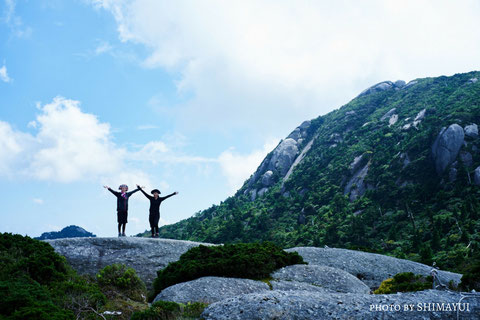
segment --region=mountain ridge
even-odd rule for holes
[[[295,129],[268,154],[254,173],[232,197],[187,219],[160,229],[161,237],[211,242],[213,243],[269,240],[284,246],[325,245],[374,251],[431,264],[434,260],[447,269],[458,270],[470,264],[467,260],[478,257],[480,240],[476,234],[480,229],[479,210],[480,159],[477,123],[480,123],[480,102],[479,71],[446,77],[415,79],[408,83],[385,81],[368,88],[344,106],[327,114],[305,122]]]
[[[92,233],[87,231],[81,227],[75,225],[71,225],[66,227],[59,231],[46,232],[42,233],[42,235],[38,237],[33,238],[39,240],[58,239],[66,238],[89,237],[96,237],[96,235]]]

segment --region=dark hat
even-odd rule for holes
[[[153,189],[151,192],[151,194],[154,194],[156,191],[159,195],[160,194],[162,193],[157,189]]]
[[[120,185],[118,189],[121,190],[122,187],[125,187],[127,190],[128,192],[128,186],[125,184],[121,184],[123,185]]]

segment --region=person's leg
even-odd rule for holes
[[[149,217],[149,221],[151,229],[151,234],[153,238],[155,234],[154,223],[154,218],[152,214],[150,214]]]
[[[155,218],[154,224],[155,232],[155,236],[157,236],[158,238],[159,234],[159,230],[158,226],[159,220],[159,216],[158,214]]]
[[[126,223],[123,223],[122,226],[122,236],[125,236]]]
[[[121,236],[121,225],[123,224],[119,223],[118,224],[118,235]]]

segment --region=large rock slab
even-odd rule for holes
[[[432,267],[419,263],[378,254],[343,249],[331,248],[301,247],[297,247],[285,250],[289,252],[297,251],[303,258],[307,262],[311,265],[322,265],[340,269],[345,271],[357,277],[372,289],[378,288],[383,280],[393,277],[395,274],[403,272],[412,272],[416,274],[426,275],[430,275]],[[462,275],[460,274],[439,270],[438,275],[441,282],[446,285],[450,280],[457,284],[459,283]]]
[[[332,290],[322,287],[310,284],[304,282],[300,282],[292,280],[271,280],[270,283],[272,290],[283,291],[303,291],[322,292],[326,293],[327,292],[333,292]]]
[[[464,136],[465,136],[463,128],[457,124],[452,124],[447,129],[443,128],[437,137],[432,147],[432,154],[435,164],[435,168],[438,174],[442,174],[448,165],[452,163],[455,160],[464,141]]]
[[[385,295],[353,294],[328,293],[301,291],[274,291],[242,295],[226,299],[212,304],[205,309],[202,316],[205,320],[229,320],[233,319],[242,320],[268,320],[313,319],[317,320],[330,319],[394,319],[399,320],[422,319],[457,319],[457,312],[453,310],[453,306],[460,306],[459,319],[479,319],[480,309],[480,298],[474,298],[462,299],[461,293],[433,290],[419,292]]]
[[[191,248],[201,244],[206,245],[210,244],[187,241],[164,239],[154,239],[134,237],[123,237],[121,238],[74,238],[50,240],[46,241],[54,248],[56,252],[64,256],[72,267],[79,273],[94,275],[101,269],[108,265],[116,263],[121,263],[126,265],[135,269],[140,278],[144,281],[148,288],[152,287],[153,281],[156,277],[156,271],[165,268],[169,262],[177,261],[181,255]]]
[[[272,156],[271,161],[270,159],[269,169],[278,171],[282,177],[287,173],[290,167],[294,161],[299,151],[298,148],[297,141],[291,138],[287,138],[280,143],[275,149]]]
[[[272,278],[280,280],[292,280],[298,282],[302,282],[324,288],[331,291],[347,293],[349,292],[354,293],[369,293],[370,291],[369,287],[353,275],[345,271],[339,269],[326,266],[316,265],[293,265],[291,266],[283,267],[272,274]]]
[[[270,290],[269,286],[264,282],[247,279],[216,277],[203,277],[198,279],[173,285],[161,291],[154,300],[155,301],[163,300],[164,301],[171,301],[179,303],[197,302],[212,303],[231,297],[249,293],[256,293]]]

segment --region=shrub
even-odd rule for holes
[[[24,278],[0,281],[0,318],[3,319],[2,314],[7,319],[70,319],[74,317],[73,312],[63,309],[54,303],[51,296],[45,287],[25,277]]]
[[[87,318],[100,306],[105,302],[105,297],[99,290],[95,282],[89,281],[85,278],[78,276],[76,272],[67,265],[65,258],[55,253],[54,249],[47,243],[18,235],[14,235],[6,233],[0,235],[0,319],[71,319],[81,314],[83,318]]]
[[[469,291],[473,290],[480,291],[480,261],[478,261],[469,268],[468,268],[466,273],[462,276],[460,285],[459,286],[460,289],[465,291]]]
[[[154,282],[154,296],[167,287],[178,283],[196,279],[205,276],[217,276],[256,279],[261,279],[268,278],[272,272],[282,267],[295,264],[301,264],[305,263],[300,255],[296,252],[290,253],[286,252],[279,247],[270,242],[263,243],[252,243],[230,244],[219,246],[200,246],[192,248],[182,255],[178,261],[170,263],[165,269],[157,271],[157,277]]]
[[[416,275],[410,272],[403,273],[399,273],[392,278],[387,279],[383,281],[378,289],[374,291],[374,294],[389,294],[399,292],[409,292],[420,291],[424,290],[431,289],[433,285],[433,280],[431,276],[425,277],[421,275]]]
[[[68,267],[65,258],[55,253],[54,249],[47,243],[35,240],[27,236],[25,237],[17,234],[3,233],[0,237],[0,280],[6,280],[15,277],[20,277],[25,276],[34,280],[41,284],[47,284],[51,282],[56,282],[61,281],[67,278],[67,271]]]
[[[147,310],[136,312],[132,315],[131,320],[171,320],[180,319],[184,320],[193,319],[198,319],[203,311],[207,304],[197,302],[185,304],[181,304],[173,302],[165,301],[157,301],[150,306]]]
[[[99,271],[97,275],[97,279],[98,283],[102,286],[106,286],[110,285],[122,289],[129,289],[142,288],[145,286],[141,279],[137,275],[135,270],[122,264],[112,264],[114,265],[109,265]]]

